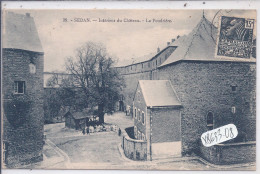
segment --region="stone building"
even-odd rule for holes
[[[166,80],[140,80],[137,87],[134,98],[133,102],[134,132],[135,139],[142,140],[147,140],[147,156],[153,159],[160,158],[167,156],[181,156],[181,123],[181,104],[176,94],[173,89],[170,81]],[[151,149],[152,153],[148,154]]]
[[[124,90],[126,103],[133,107],[134,95],[133,95],[139,80],[169,80],[171,83],[182,106],[181,111],[181,147],[182,155],[186,155],[194,153],[199,155],[209,161],[216,164],[239,163],[255,161],[256,121],[256,59],[252,57],[250,58],[216,58],[215,53],[217,32],[217,28],[203,16],[198,24],[188,35],[182,36],[177,39],[167,47],[173,47],[174,51],[168,56],[168,58],[155,68],[148,71],[151,76],[141,72],[132,72],[128,74],[121,73],[126,80],[126,87]],[[210,147],[204,147],[201,142],[200,137],[204,132],[231,123],[235,124],[239,133],[237,138],[224,143]],[[127,71],[121,69],[121,72]],[[154,134],[152,129],[151,134]]]
[[[43,76],[44,54],[33,18],[28,12],[26,15],[9,12],[5,12],[3,15],[3,30],[2,61],[3,84],[2,86],[4,111],[2,115],[3,125],[2,143],[3,151],[3,162],[8,167],[16,167],[25,164],[42,160],[43,138],[44,126],[43,105]]]

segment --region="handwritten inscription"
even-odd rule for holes
[[[203,133],[201,137],[201,140],[204,146],[209,147],[226,141],[234,138],[237,137],[238,133],[236,126],[234,124],[230,124],[214,129],[210,131]]]

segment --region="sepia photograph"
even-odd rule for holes
[[[1,43],[2,102],[1,123],[2,169],[104,169],[143,170],[256,171],[256,65],[257,11],[250,9],[98,9],[8,9],[2,8]]]

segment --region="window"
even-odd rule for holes
[[[141,113],[139,108],[138,110],[138,121],[142,120],[141,119]]]
[[[145,124],[145,115],[143,111],[142,112],[142,124]]]
[[[142,70],[144,66],[143,65],[142,63]]]
[[[137,108],[135,108],[134,113],[134,117],[137,118]]]
[[[150,62],[148,62],[148,68],[150,68]]]
[[[232,84],[231,88],[234,93],[237,89],[237,86],[233,85]]]
[[[234,105],[231,109],[232,113],[235,114],[236,112],[236,107]]]
[[[209,112],[207,116],[207,126],[208,130],[212,130],[213,128],[213,113],[211,112]]]
[[[35,64],[31,63],[29,65],[29,70],[31,74],[35,74],[36,72],[36,68]]]
[[[157,65],[157,59],[156,61],[156,67]]]
[[[14,93],[17,94],[24,94],[25,92],[25,82],[23,81],[15,81],[14,86]]]

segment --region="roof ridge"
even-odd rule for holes
[[[185,58],[188,53],[190,48],[192,45],[194,39],[197,34],[198,31],[202,23],[204,18],[205,18],[204,15],[203,15],[200,21],[197,25],[193,30],[193,31],[191,31],[192,34],[194,30],[196,29],[195,35],[194,33],[191,40],[191,41],[188,47],[186,52],[183,57],[183,60]]]
[[[185,54],[184,54],[183,58],[184,60],[187,55],[190,49],[190,47],[191,47],[195,37],[198,36],[197,34],[204,21],[209,25],[211,26],[209,27],[214,26],[216,28],[204,15],[201,17],[201,19],[194,29],[192,30],[190,34],[194,33],[195,29],[196,30],[195,34],[192,35],[192,38],[190,43]],[[213,36],[209,34],[206,28],[205,29],[205,24],[204,26],[205,30],[207,33],[207,34],[211,36],[212,39],[215,44],[215,41],[212,37]]]

